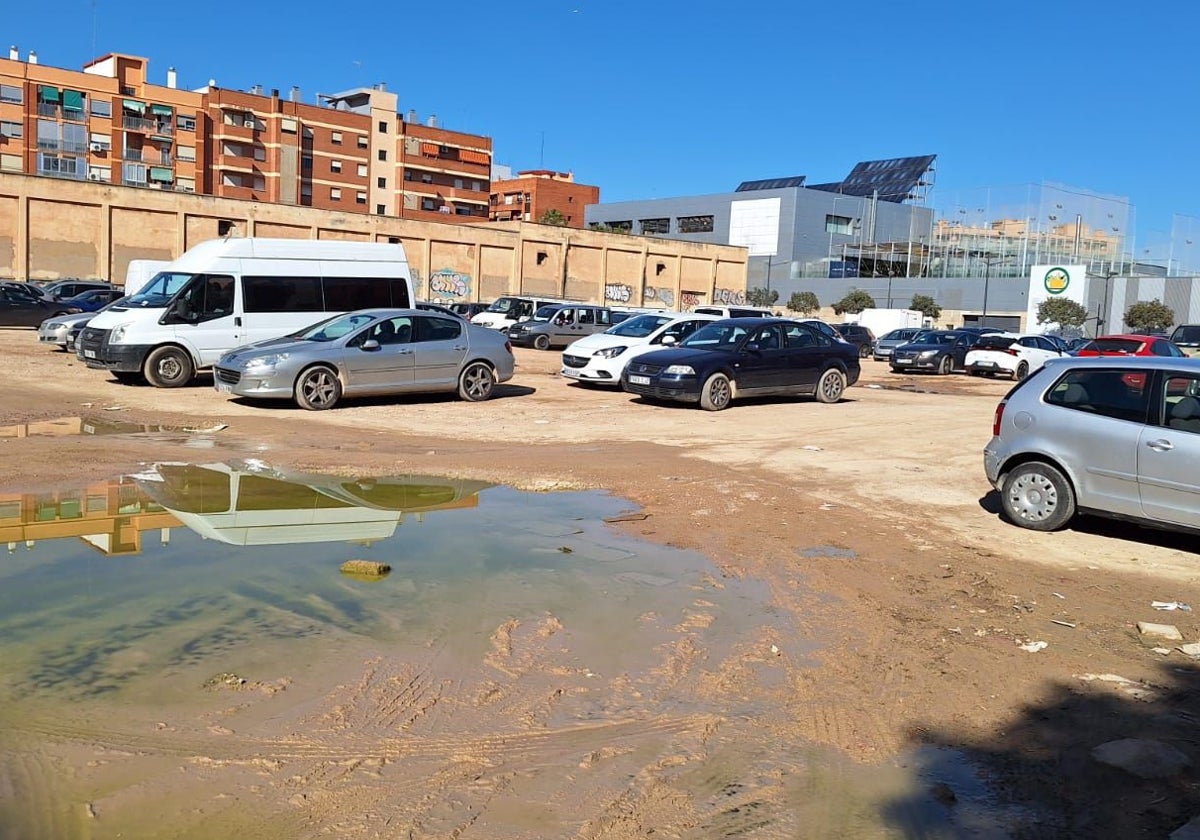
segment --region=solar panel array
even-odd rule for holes
[[[858,162],[842,183],[838,192],[848,195],[869,197],[877,194],[879,199],[898,203],[916,197],[915,192],[935,160],[936,154],[910,157]]]
[[[797,176],[749,181],[742,182],[735,190],[738,192],[800,187],[804,186],[805,176]]]

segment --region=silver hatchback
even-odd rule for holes
[[[983,452],[986,478],[999,490],[1004,513],[1016,525],[1046,532],[1064,526],[1079,511],[1135,520],[1173,530],[1200,530],[1200,365],[1200,359],[1157,357],[1055,358],[1012,389],[996,408],[992,438]]]
[[[459,317],[412,309],[377,309],[352,312],[330,318],[294,334],[237,348],[224,355],[214,367],[214,387],[220,392],[243,397],[293,399],[300,407],[311,410],[330,409],[346,396],[456,391],[464,401],[488,400],[496,383],[511,379],[515,365],[511,347],[503,333],[467,323]]]

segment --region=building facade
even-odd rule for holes
[[[431,116],[422,124],[414,112],[397,113],[398,98],[382,85],[318,97],[318,104],[304,103],[295,87],[283,98],[277,90],[228,90],[211,83],[194,91],[178,89],[176,70],[170,68],[162,85],[149,82],[147,59],[110,53],[75,72],[39,64],[32,53],[23,61],[15,49],[0,61],[0,172],[16,173],[385,216],[460,222],[485,222],[488,218],[492,140],[486,136],[446,130]]]
[[[548,170],[527,170],[518,172],[515,178],[493,182],[490,199],[490,220],[495,221],[508,221],[513,220],[537,222],[549,211],[555,211],[562,217],[564,226],[581,229],[585,226],[585,208],[600,201],[600,188],[575,182],[573,173]]]

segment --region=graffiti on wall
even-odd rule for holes
[[[681,309],[685,311],[690,310],[704,303],[703,294],[696,292],[683,291],[681,294]]]
[[[633,299],[633,289],[630,285],[624,284],[607,284],[605,287],[605,300],[620,303],[630,303]]]
[[[645,298],[646,302],[657,301],[668,307],[673,307],[675,296],[672,289],[664,287],[653,287],[647,286],[645,290]]]
[[[744,290],[717,288],[714,291],[713,299],[715,304],[724,305],[745,305],[746,301],[746,294]]]
[[[470,295],[471,280],[470,275],[447,268],[443,268],[431,274],[429,280],[429,296],[441,299],[464,298]]]

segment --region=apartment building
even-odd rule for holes
[[[325,210],[461,223],[487,221],[492,144],[489,137],[443,129],[433,116],[419,123],[415,112],[399,115],[397,96],[382,84],[331,95],[318,94],[316,104],[300,102],[300,91],[293,87],[285,97],[257,86],[245,91],[220,88],[214,81],[196,90],[179,90],[175,68],[168,70],[163,86],[148,81],[148,59],[111,53],[75,71],[41,65],[32,52],[23,61],[15,48],[0,63],[0,171],[196,193],[236,199],[312,207]]]
[[[527,170],[518,172],[514,179],[493,182],[490,198],[490,220],[495,221],[517,220],[537,222],[549,211],[556,211],[565,221],[566,227],[584,228],[584,209],[588,204],[599,204],[599,187],[575,183],[573,173],[548,170]]]

